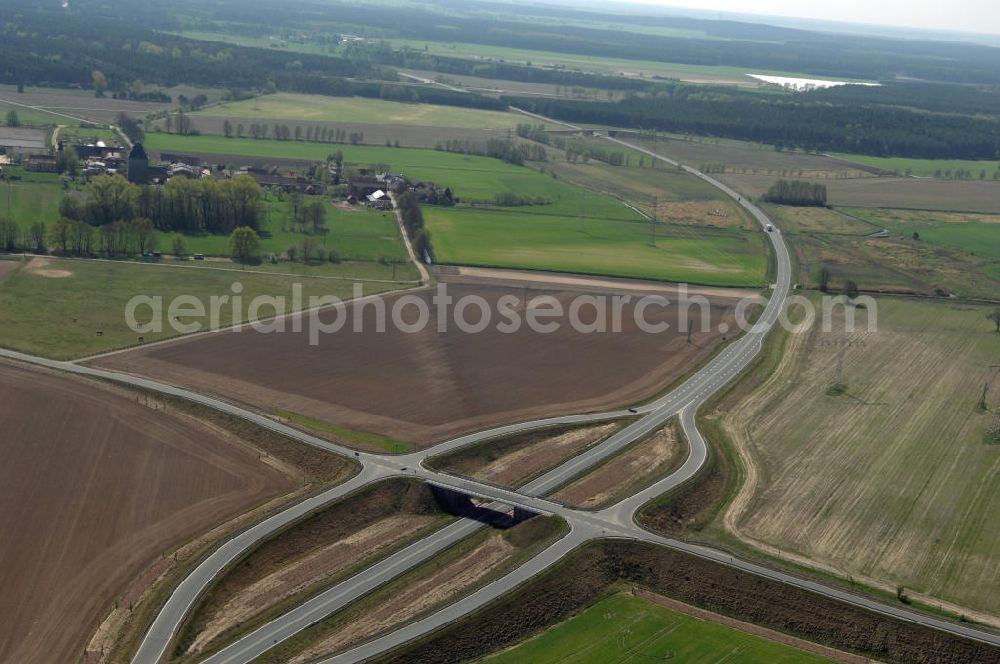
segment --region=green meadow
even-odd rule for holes
[[[524,120],[523,116],[514,113],[420,103],[406,103],[359,97],[340,97],[287,93],[276,93],[242,101],[222,103],[191,116],[203,115],[228,117],[234,122],[245,120],[284,120],[375,124],[475,128],[503,128],[514,127]]]
[[[539,664],[582,664],[631,663],[673,661],[688,664],[756,664],[763,661],[772,664],[817,664],[833,660],[724,626],[708,622],[655,605],[644,599],[627,595],[615,595],[600,601],[576,616],[509,650],[484,660],[490,664],[516,664],[524,661]]]

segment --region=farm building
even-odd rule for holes
[[[149,159],[141,143],[136,143],[130,152],[128,158],[127,179],[131,182],[137,184],[144,184],[148,183],[150,179],[149,170]]]
[[[379,177],[368,175],[359,175],[348,179],[348,189],[349,195],[357,200],[362,200],[369,195],[385,188],[385,184]]]
[[[389,195],[383,190],[379,190],[365,197],[367,205],[371,208],[381,210],[390,210],[394,207],[392,201]]]
[[[51,155],[29,155],[25,163],[26,170],[34,172],[38,172],[59,173],[58,161],[56,157]]]

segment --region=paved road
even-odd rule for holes
[[[551,566],[582,543],[594,538],[613,537],[644,541],[679,550],[872,610],[1000,646],[1000,636],[980,629],[939,620],[754,565],[713,550],[659,537],[636,526],[634,513],[649,500],[694,478],[707,458],[708,448],[695,423],[697,408],[745,369],[761,348],[763,338],[778,319],[790,285],[790,260],[779,232],[768,233],[775,253],[777,270],[772,295],[759,321],[680,386],[659,399],[634,409],[642,417],[608,439],[516,491],[428,469],[423,463],[428,457],[500,437],[549,427],[619,418],[633,414],[627,410],[552,418],[505,426],[459,438],[416,453],[399,456],[386,456],[354,451],[310,435],[218,399],[138,377],[1,350],[0,356],[87,376],[107,379],[187,399],[244,419],[310,445],[356,459],[362,470],[346,483],[285,510],[225,542],[179,585],[155,620],[133,660],[137,664],[157,663],[180,623],[209,581],[249,548],[290,523],[374,481],[406,474],[505,504],[558,515],[570,523],[571,533],[504,577],[436,613],[329,661],[354,661],[386,651],[475,610]],[[542,496],[651,432],[678,413],[689,444],[689,457],[677,472],[617,504],[597,512],[578,511]],[[481,527],[477,522],[461,520],[409,546],[286,613],[208,660],[212,662],[247,662],[282,641],[433,556]],[[691,169],[686,169],[736,199],[764,227],[770,222],[760,210],[724,185]],[[618,140],[608,139],[676,166],[676,162]]]

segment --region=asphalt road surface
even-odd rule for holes
[[[587,540],[612,537],[650,542],[736,568],[882,614],[1000,646],[1000,636],[983,629],[946,621],[749,563],[717,551],[658,536],[637,526],[634,513],[650,500],[693,479],[707,460],[708,448],[696,426],[695,415],[702,404],[740,374],[761,350],[763,339],[779,319],[790,288],[791,272],[788,250],[778,230],[768,233],[775,254],[776,273],[771,295],[759,320],[681,385],[664,396],[634,409],[550,418],[504,426],[455,439],[409,455],[387,456],[350,450],[220,400],[139,377],[0,350],[2,356],[58,370],[110,380],[190,400],[249,421],[296,440],[357,460],[361,471],[345,483],[286,509],[223,543],[179,584],[154,620],[133,660],[133,664],[154,664],[161,660],[176,630],[208,584],[243,553],[282,528],[372,482],[392,477],[410,476],[506,505],[561,517],[570,525],[570,533],[508,574],[439,611],[326,661],[333,662],[357,661],[383,653],[464,616],[544,571]],[[555,426],[624,418],[638,414],[640,418],[612,436],[515,491],[468,478],[430,470],[423,463],[427,458],[488,440]],[[484,526],[477,521],[459,520],[406,547],[285,613],[208,659],[211,663],[244,663],[418,565]],[[689,455],[678,471],[616,504],[596,512],[573,509],[543,496],[654,431],[678,414],[689,445]],[[737,201],[765,228],[771,222],[762,211],[731,189],[696,170],[681,166],[694,176],[702,178]],[[675,161],[616,139],[607,139],[678,167]]]

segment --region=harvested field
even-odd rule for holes
[[[375,660],[398,663],[424,662],[451,663],[472,661],[514,645],[577,614],[611,594],[636,586],[715,613],[751,623],[836,649],[854,652],[883,662],[953,664],[977,664],[1000,660],[1000,649],[870,613],[726,567],[648,544],[620,542],[591,542],[570,554],[553,568],[497,602],[429,636]]]
[[[580,427],[533,432],[496,441],[491,441],[434,458],[431,464],[436,468],[469,476],[503,486],[518,487],[537,475],[606,438],[622,426],[614,422]]]
[[[987,214],[1000,213],[1000,182],[986,181],[952,181],[909,178],[879,177],[875,178],[818,180],[828,188],[828,198],[831,205],[840,206],[889,208],[971,212]],[[748,196],[759,197],[779,178],[772,176],[734,174],[724,174],[718,178]]]
[[[833,320],[833,332],[814,331],[790,338],[780,367],[761,387],[730,409],[723,425],[745,465],[746,484],[719,523],[743,541],[768,553],[891,592],[901,585],[918,600],[1000,625],[1000,598],[997,594],[1000,533],[994,526],[1000,515],[1000,446],[987,444],[985,436],[999,409],[1000,375],[993,366],[1000,355],[1000,337],[985,318],[989,308],[882,298],[877,301],[878,332],[867,332],[866,320],[872,311],[857,311],[856,332],[846,334],[840,316]],[[838,378],[839,357],[843,357],[842,388],[831,390]],[[987,412],[978,405],[987,386]]]
[[[0,130],[0,146],[22,150],[41,150],[45,148],[46,133],[41,130],[27,128],[9,127],[2,127]]]
[[[595,509],[611,504],[616,500],[631,494],[677,468],[685,457],[685,446],[681,440],[676,423],[672,423],[644,440],[612,458],[597,468],[558,490],[552,496],[562,502],[586,509]]]
[[[423,445],[492,425],[562,413],[589,411],[630,404],[653,394],[693,368],[722,338],[721,323],[734,329],[734,300],[712,298],[710,330],[695,329],[691,345],[678,329],[679,307],[650,306],[638,318],[672,325],[663,333],[644,333],[636,322],[637,298],[622,306],[621,332],[613,332],[613,304],[598,318],[589,304],[578,309],[579,322],[609,321],[606,332],[574,332],[571,317],[544,319],[559,329],[546,333],[525,323],[507,334],[497,327],[511,319],[497,315],[499,298],[508,295],[509,311],[523,322],[551,308],[567,310],[576,293],[551,290],[452,285],[447,292],[457,302],[466,296],[480,297],[491,314],[490,325],[480,332],[461,332],[453,317],[458,307],[443,308],[447,330],[439,333],[433,323],[411,334],[387,322],[385,332],[376,331],[377,303],[369,302],[359,314],[353,305],[346,309],[343,328],[335,334],[318,334],[316,345],[309,344],[309,320],[302,330],[264,335],[247,330],[181,340],[99,358],[97,364],[224,396],[272,414],[277,409],[356,430],[372,432]],[[383,298],[387,319],[395,309],[404,324],[415,323],[420,306],[426,309],[429,321],[436,321],[435,291],[427,290]],[[473,326],[481,321],[479,306],[469,306],[462,316]],[[318,317],[328,325],[340,316],[330,309]],[[526,295],[530,309],[524,309]]]
[[[0,107],[6,106],[1,103],[7,99],[33,108],[30,109],[10,104],[22,117],[22,122],[34,121],[35,115],[38,114],[38,121],[55,125],[80,124],[64,116],[70,116],[106,125],[113,122],[120,111],[137,117],[167,109],[172,105],[166,103],[142,102],[95,97],[82,91],[51,88],[28,88],[22,93],[16,93],[12,90],[0,89]]]
[[[773,179],[811,177],[825,180],[848,178],[871,178],[879,169],[861,164],[854,164],[821,155],[790,151],[776,151],[773,146],[729,139],[682,136],[661,136],[654,140],[619,131],[618,136],[626,141],[675,159],[695,168],[711,166],[716,170],[724,166],[727,173],[767,176]]]
[[[260,545],[215,582],[182,629],[175,652],[180,661],[194,660],[216,650],[282,611],[327,587],[361,565],[385,555],[440,524],[442,517],[430,492],[423,483],[394,480],[370,486],[295,525]]]
[[[5,424],[0,444],[5,461],[0,474],[1,531],[9,535],[0,546],[0,613],[5,617],[0,632],[0,662],[69,662],[78,658],[93,631],[131,581],[168,552],[221,523],[295,486],[282,472],[259,462],[256,451],[231,441],[198,422],[139,405],[133,394],[81,379],[40,372],[7,363],[0,364],[0,420]]]

